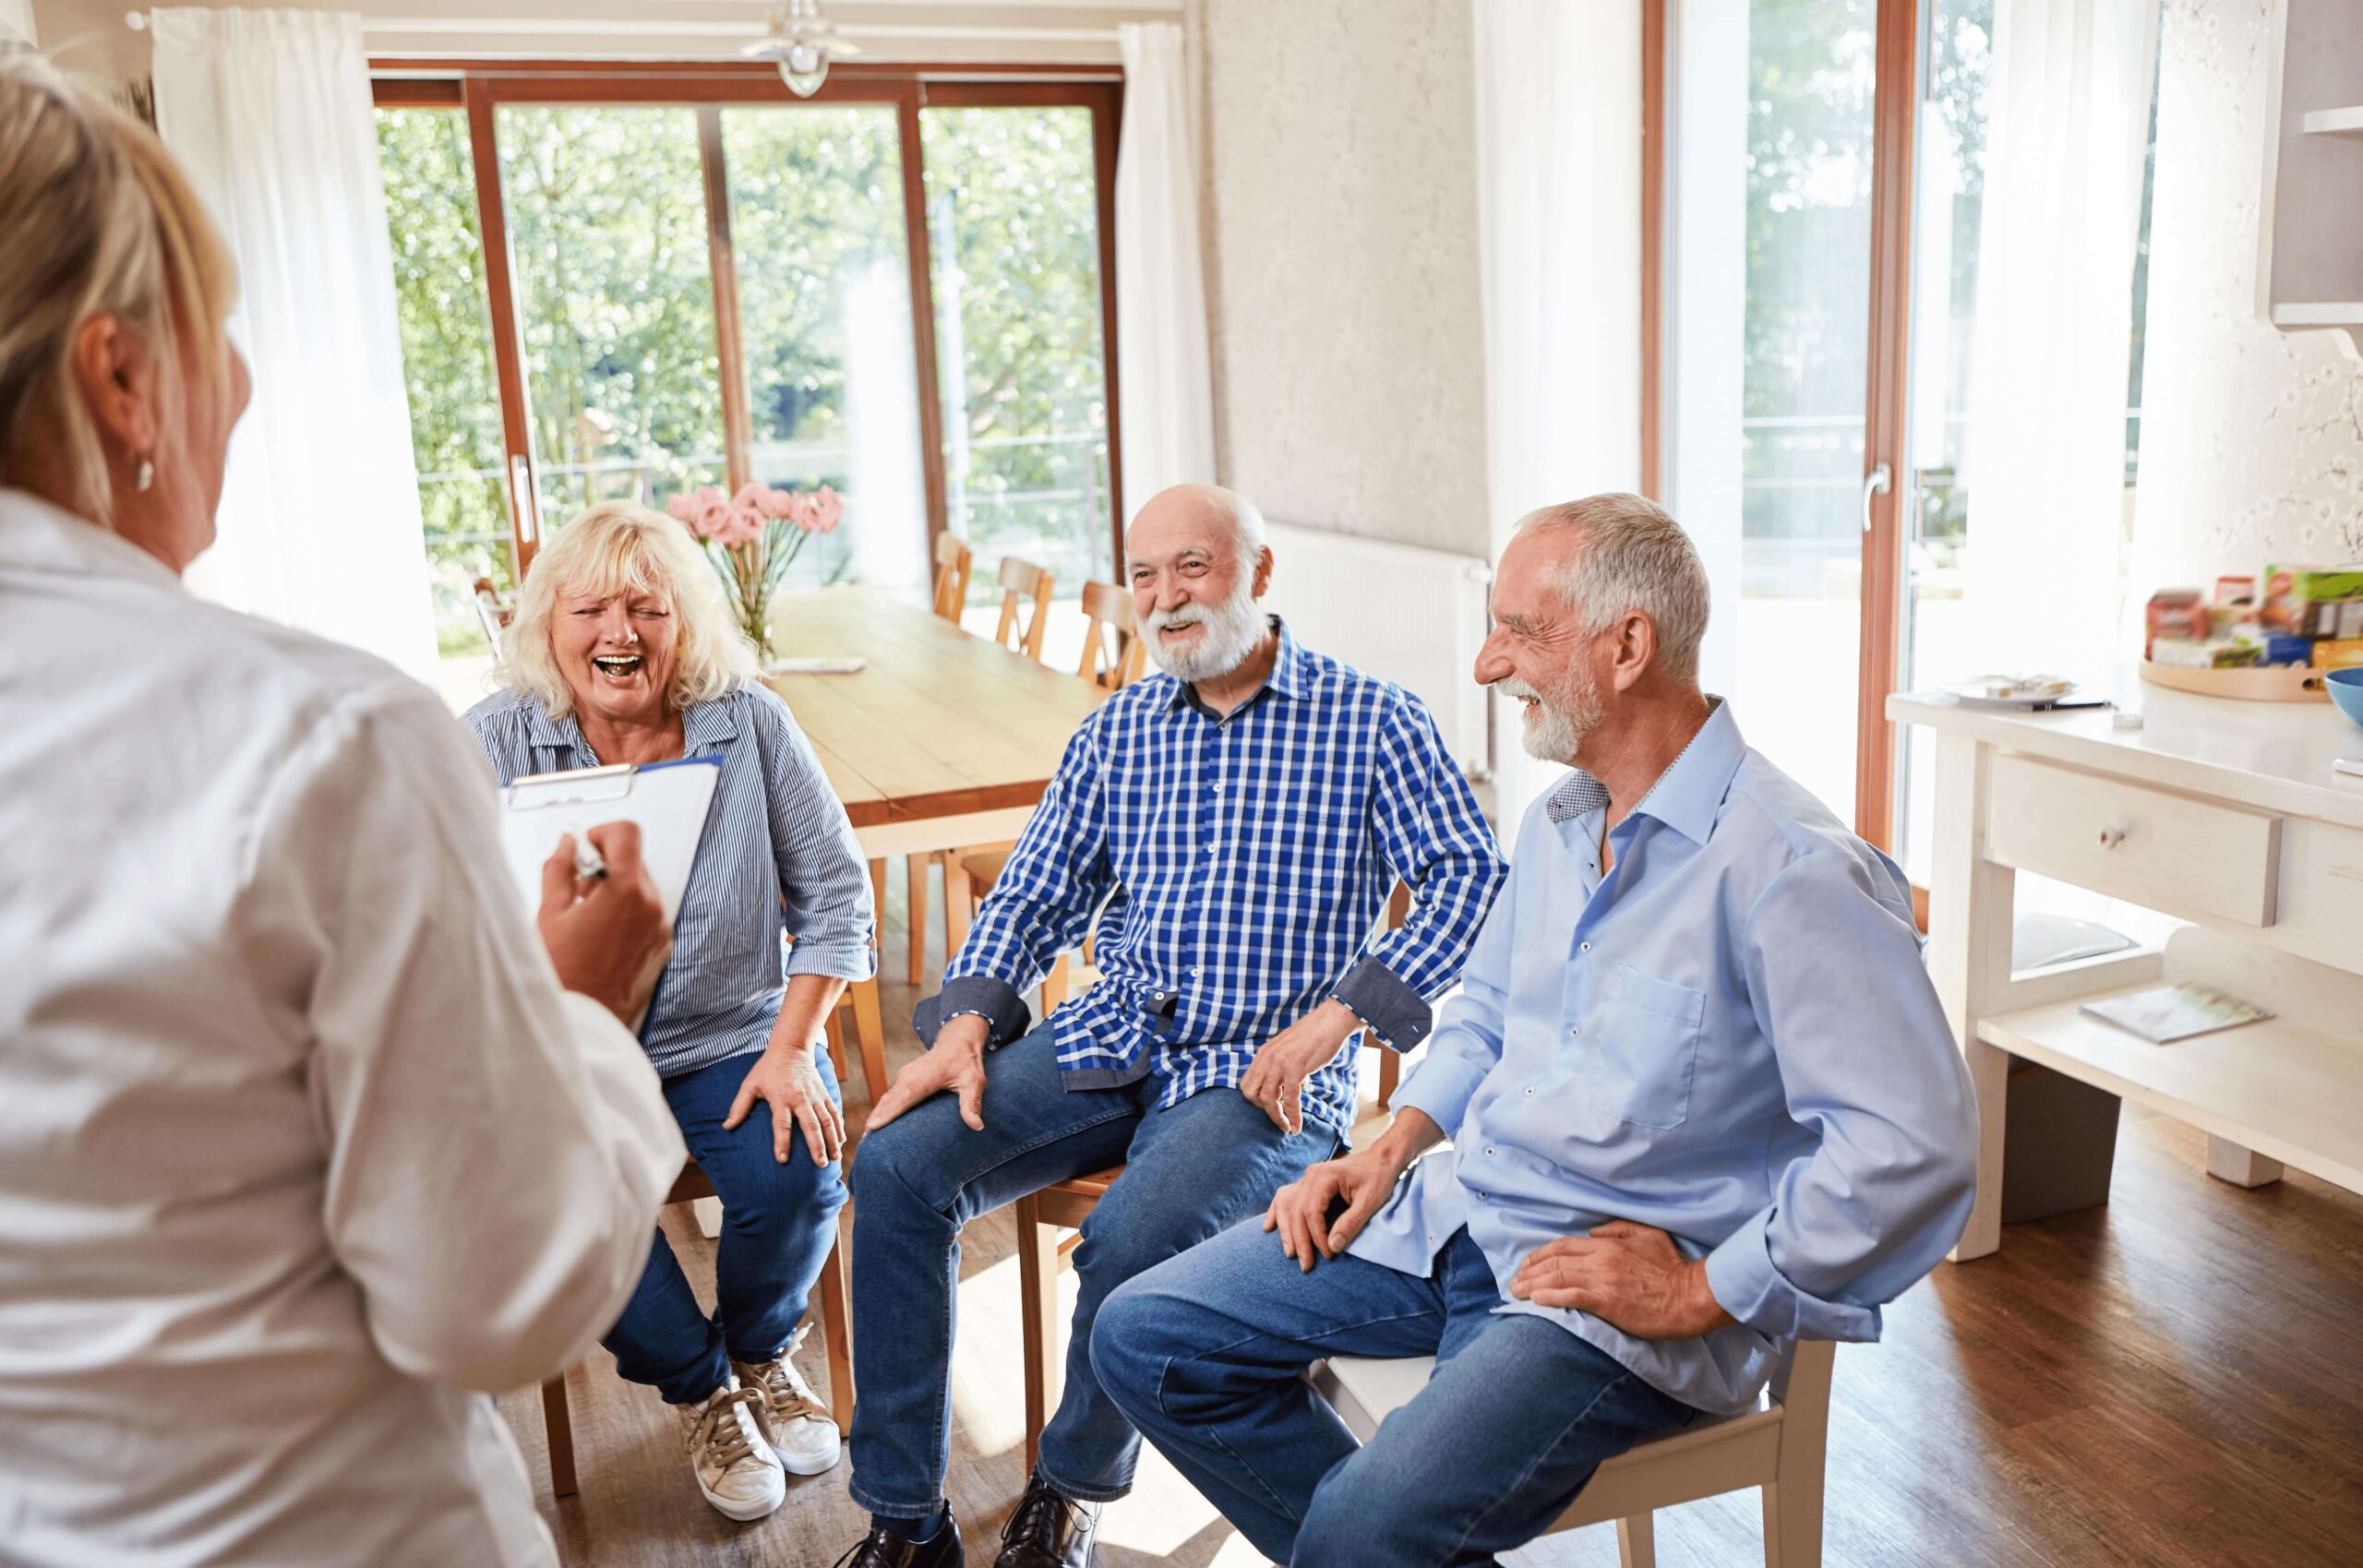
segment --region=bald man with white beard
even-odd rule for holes
[[[998,1568],[1078,1568],[1091,1562],[1098,1506],[1130,1490],[1140,1438],[1095,1382],[1086,1350],[1097,1307],[1122,1282],[1264,1208],[1276,1190],[1346,1147],[1362,1030],[1398,1051],[1422,1041],[1505,874],[1494,839],[1425,708],[1410,694],[1303,648],[1260,604],[1275,569],[1259,512],[1230,491],[1193,485],[1163,491],[1141,509],[1126,535],[1126,570],[1157,674],[1113,695],[1080,729],[937,994],[921,1004],[915,1023],[930,1047],[880,1099],[853,1169],[857,1406],[851,1492],[874,1516],[846,1568],[952,1568],[962,1562],[959,1531],[942,1497],[959,1236],[965,1222],[1054,1183],[1122,1162],[1127,1170],[1084,1227],[1063,1400],[1042,1437],[1039,1464],[1003,1533]],[[1100,981],[1037,1027],[1019,997],[1095,927]],[[1396,880],[1413,893],[1402,928],[1376,931]]]

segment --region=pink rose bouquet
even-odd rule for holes
[[[750,482],[731,496],[713,485],[672,496],[666,504],[667,514],[683,523],[705,548],[724,583],[743,630],[767,657],[771,652],[768,603],[810,535],[834,532],[843,516],[842,499],[826,485],[810,492],[793,493]]]

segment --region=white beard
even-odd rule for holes
[[[1160,667],[1186,685],[1218,677],[1237,668],[1252,655],[1269,629],[1266,618],[1257,608],[1252,574],[1242,571],[1234,591],[1223,603],[1211,608],[1194,604],[1174,612],[1151,611],[1145,622],[1149,654]],[[1168,627],[1203,623],[1204,630],[1194,644],[1180,648],[1167,648],[1160,634]]]
[[[1537,705],[1522,717],[1521,743],[1528,754],[1539,760],[1570,765],[1584,741],[1599,727],[1604,716],[1597,688],[1588,670],[1579,668],[1570,673],[1570,688],[1548,698],[1514,676],[1495,682],[1493,688],[1513,698],[1535,700]]]

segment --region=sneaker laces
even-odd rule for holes
[[[741,1384],[748,1382],[747,1374],[751,1374],[752,1389],[773,1418],[784,1421],[803,1418],[834,1422],[834,1417],[815,1397],[790,1359],[803,1347],[811,1326],[809,1323],[799,1326],[790,1342],[772,1360],[744,1365]]]
[[[1032,1479],[1001,1535],[1004,1549],[1020,1544],[1032,1545],[1048,1553],[1059,1550],[1059,1527],[1062,1523],[1079,1530],[1087,1520],[1087,1511],[1080,1504],[1071,1502],[1038,1477]]]
[[[693,1455],[714,1462],[726,1472],[754,1454],[747,1428],[738,1418],[738,1407],[762,1403],[762,1395],[758,1390],[743,1388],[718,1390],[690,1421],[688,1441]]]

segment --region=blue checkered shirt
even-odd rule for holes
[[[920,1004],[915,1023],[930,1043],[944,1018],[969,1011],[985,1016],[994,1046],[1017,1038],[1031,1022],[1019,995],[1097,925],[1099,983],[1053,1015],[1063,1083],[1098,1089],[1154,1078],[1164,1107],[1208,1088],[1237,1087],[1262,1045],[1334,996],[1398,1051],[1423,1041],[1433,1025],[1432,1001],[1453,984],[1506,872],[1495,841],[1425,707],[1409,693],[1300,647],[1277,619],[1280,648],[1265,688],[1227,717],[1217,716],[1170,675],[1157,674],[1115,694],[1081,726],[936,995]],[[1358,1034],[1303,1086],[1304,1114],[1343,1134],[1354,1116]],[[1397,878],[1412,893],[1407,922],[1396,931],[1376,928]]]

